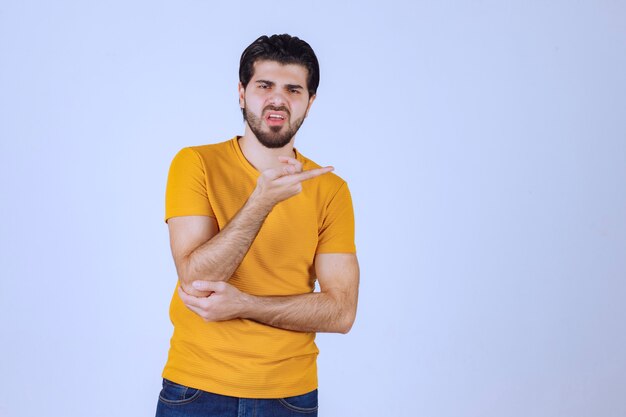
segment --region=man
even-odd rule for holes
[[[221,143],[183,148],[173,159],[168,176],[165,219],[169,228],[171,248],[179,279],[170,307],[170,315],[174,329],[156,416],[266,416],[317,415],[317,380],[315,332],[348,333],[356,316],[359,272],[354,243],[354,219],[349,189],[341,178],[331,173],[333,167],[321,167],[299,153],[294,146],[295,135],[314,101],[319,80],[319,66],[314,52],[306,42],[288,35],[261,36],[243,52],[240,63],[239,103],[245,119],[245,134]],[[316,278],[321,291],[313,293]]]

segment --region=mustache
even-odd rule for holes
[[[270,106],[266,106],[263,111],[264,113],[271,110],[274,111],[282,111],[286,113],[290,116],[290,112],[289,111],[286,107],[282,106],[276,106],[268,105]]]

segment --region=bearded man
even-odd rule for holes
[[[168,176],[165,220],[169,227],[171,249],[179,278],[171,303],[170,315],[174,328],[157,408],[157,416],[287,416],[318,415],[317,347],[314,341],[316,332],[348,333],[355,321],[358,294],[359,270],[354,241],[354,218],[351,197],[346,182],[331,172],[333,167],[321,167],[298,152],[294,146],[295,136],[314,102],[319,81],[319,65],[313,49],[303,40],[286,34],[260,37],[245,49],[241,57],[239,73],[239,101],[245,121],[245,134],[220,143],[182,148],[173,159]],[[316,279],[320,290],[314,291]]]

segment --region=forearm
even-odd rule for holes
[[[186,272],[183,276],[182,282],[187,286],[196,280],[221,281],[228,281],[245,256],[263,224],[272,207],[273,206],[264,203],[253,193],[244,205],[227,225],[213,237],[189,254],[186,259]]]
[[[325,332],[348,333],[354,321],[357,306],[351,306],[345,299],[322,292],[313,293],[290,296],[253,296],[246,293],[243,310],[240,315],[241,318],[246,318],[272,326],[290,330],[305,332]]]
[[[302,171],[302,164],[294,158],[279,157],[280,167],[264,170],[257,180],[256,187],[244,205],[227,225],[220,231],[215,233],[205,242],[191,251],[180,256],[177,262],[177,270],[181,286],[191,294],[199,296],[208,294],[201,294],[194,290],[190,283],[197,281],[228,281],[243,260],[245,256],[267,217],[275,205],[301,192],[302,188],[301,182],[332,171],[333,167],[326,167]]]
[[[223,282],[228,281],[234,272],[240,265],[270,212],[275,205],[302,192],[302,182],[319,176],[332,171],[332,167],[319,168],[303,171],[301,162],[293,158],[285,157],[279,157],[280,167],[264,170],[258,178],[256,187],[244,205],[228,224],[221,231],[217,232],[217,226],[213,224],[213,230],[207,233],[206,241],[189,252],[184,252],[179,257],[175,255],[178,274],[181,288],[189,294],[196,296],[206,296],[212,293],[199,291],[192,286],[192,282]]]

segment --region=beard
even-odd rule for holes
[[[281,148],[288,144],[295,135],[303,123],[305,115],[291,123],[281,126],[269,126],[269,131],[263,131],[263,120],[252,112],[248,112],[244,107],[243,112],[244,119],[248,124],[251,130],[262,145],[268,148]],[[288,114],[290,119],[291,114],[284,107],[276,108],[270,106],[263,110],[269,110],[284,111]]]

